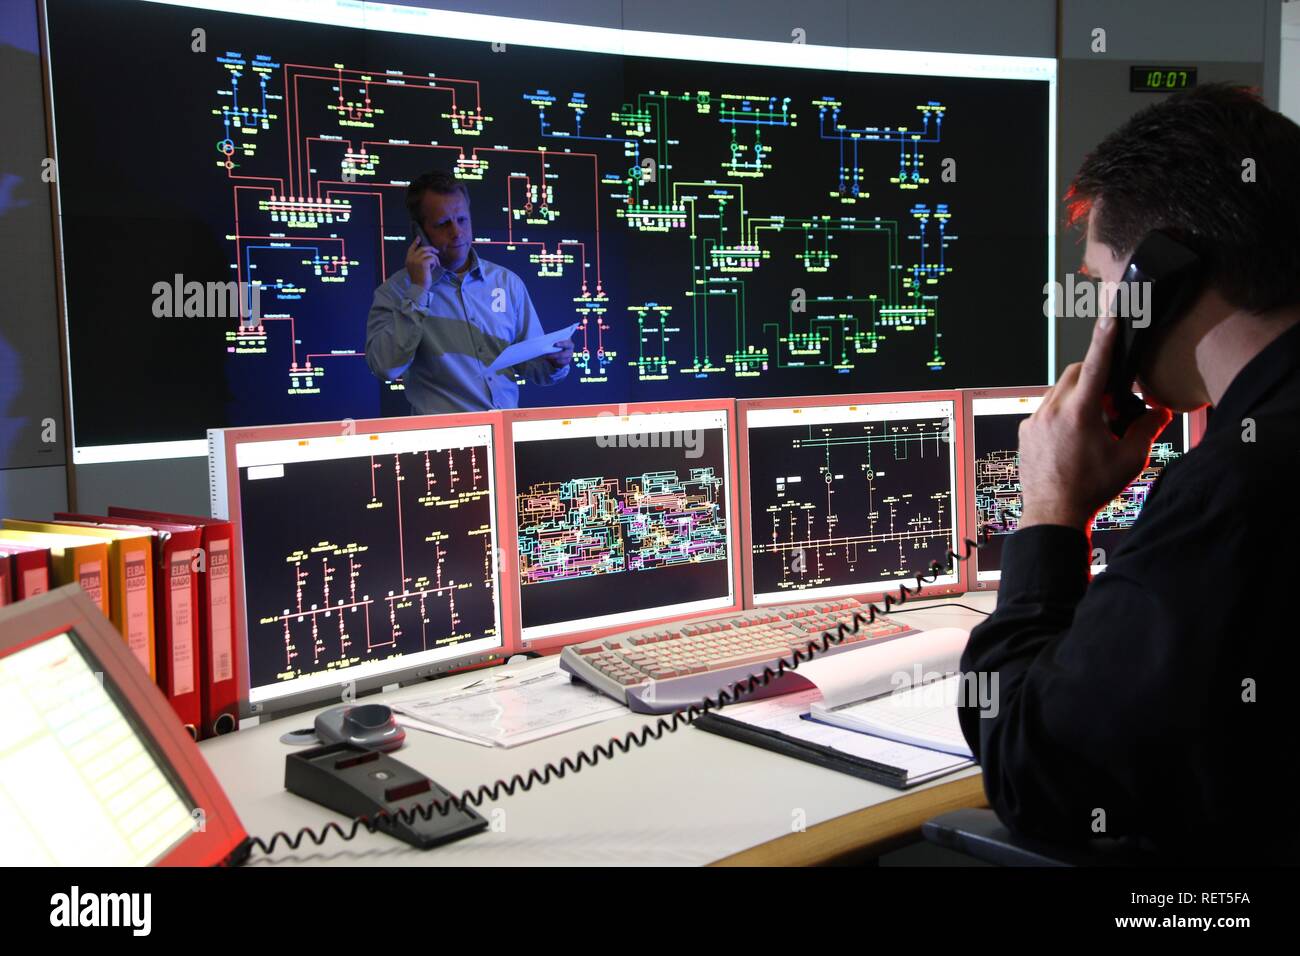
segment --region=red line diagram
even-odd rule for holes
[[[454,168],[460,179],[481,182],[496,166],[505,172],[500,201],[503,240],[474,239],[476,246],[526,250],[540,277],[570,281],[577,321],[575,363],[585,380],[602,381],[616,353],[606,345],[608,297],[601,270],[600,175],[597,153],[572,149],[518,148],[474,143],[490,126],[478,80],[389,70],[364,70],[326,64],[279,63],[268,56],[227,53],[216,58],[225,72],[225,86],[217,90],[224,135],[216,142],[216,164],[230,182],[233,211],[234,277],[241,282],[261,284],[261,317],[250,316],[251,297],[245,295],[240,321],[225,336],[229,354],[265,355],[270,335],[286,334],[289,345],[289,394],[318,394],[328,378],[327,360],[365,358],[363,341],[315,351],[304,345],[298,323],[305,299],[347,279],[360,264],[375,265],[384,278],[402,265],[386,244],[409,241],[405,218],[396,229],[385,220],[384,204],[402,201],[413,169]],[[555,224],[566,210],[558,183],[561,170],[593,198],[576,216],[588,218],[594,244],[571,238],[534,239],[524,230]],[[481,189],[475,194],[476,232],[491,223],[494,197]],[[359,218],[377,222],[377,232],[364,241],[345,226]],[[291,278],[307,269],[318,288]],[[421,141],[411,137],[414,124],[426,135],[447,136]],[[400,119],[414,109],[422,119],[417,125]]]

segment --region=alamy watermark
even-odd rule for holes
[[[261,320],[261,283],[240,281],[186,281],[181,273],[177,273],[171,282],[160,281],[153,284],[153,315],[158,318],[238,318],[242,326],[257,326]]]
[[[1109,305],[1111,315],[1130,321],[1134,329],[1145,329],[1151,323],[1151,283],[1147,281],[1137,282],[1098,281],[1087,277],[1076,278],[1075,273],[1066,273],[1065,282],[1048,282],[1043,285],[1043,313],[1045,317],[1098,318]]]
[[[919,662],[909,671],[898,671],[891,675],[890,681],[895,693],[887,698],[893,706],[931,708],[964,706],[977,708],[982,718],[996,719],[999,711],[999,672],[964,672],[958,675],[923,670]],[[904,697],[899,692],[914,688],[915,692]]]
[[[626,405],[620,405],[618,412],[606,411],[599,412],[596,418],[625,420],[633,427],[599,433],[596,437],[597,446],[603,448],[683,448],[685,459],[701,458],[705,449],[702,429],[664,428],[660,427],[675,416],[667,413],[628,413]]]

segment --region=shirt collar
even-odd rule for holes
[[[477,254],[475,247],[471,244],[468,255],[468,261],[469,265],[464,274],[458,278],[456,273],[451,270],[439,265],[432,281],[439,281],[445,276],[449,277],[453,282],[463,281],[463,276],[473,275],[477,279],[482,280],[482,263]]]
[[[1282,383],[1294,377],[1300,368],[1300,323],[1296,323],[1270,343],[1241,369],[1231,382],[1217,406],[1213,407],[1207,431],[1222,423],[1222,427],[1237,427],[1242,418],[1260,403]]]

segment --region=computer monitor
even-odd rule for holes
[[[924,392],[743,401],[738,403],[741,483],[746,495],[744,507],[745,599],[749,607],[850,596],[869,601],[897,591],[899,583],[914,587],[917,573],[925,574],[933,560],[945,564],[948,548],[958,549],[960,516],[958,470],[963,454],[959,392],[953,391]],[[927,595],[961,593],[965,570],[958,563],[924,587]]]
[[[236,615],[245,636],[241,697],[243,714],[283,712],[461,668],[500,661],[506,649],[502,607],[512,600],[499,578],[501,546],[496,483],[503,468],[497,436],[498,412],[322,423],[210,431],[210,462],[213,516],[231,519],[235,531]]]
[[[733,404],[729,399],[684,402],[587,406],[506,412],[506,426],[514,453],[508,500],[513,502],[509,535],[518,542],[511,572],[519,587],[518,630],[522,649],[545,650],[635,627],[702,614],[740,610]]]
[[[844,393],[846,381],[888,391],[1017,384],[1054,368],[1054,287],[1057,207],[1057,62],[1053,57],[992,54],[939,52],[933,15],[917,17],[915,50],[870,48],[899,31],[874,31],[873,18],[898,16],[903,4],[829,0],[777,15],[775,3],[659,4],[433,0],[44,0],[38,5],[49,110],[51,191],[72,461],[78,465],[204,455],[205,429],[376,416],[403,394],[374,378],[363,356],[362,324],[377,286],[402,269],[410,237],[405,186],[432,168],[453,171],[469,186],[477,254],[517,274],[549,331],[577,322],[572,372],[549,388],[522,388],[519,402],[531,406]],[[117,77],[142,37],[189,37],[199,27],[208,41],[152,45],[146,120],[132,122],[125,149],[121,109],[106,108],[106,87],[86,77]],[[589,24],[555,21],[552,8],[580,11]],[[996,307],[990,308],[989,275],[998,276]]]
[[[0,840],[5,865],[34,866],[214,865],[228,857],[247,836],[218,782],[165,698],[133,656],[120,634],[78,585],[71,584],[0,609],[0,701],[4,702],[4,742],[0,749]]]
[[[1022,505],[1019,476],[1018,429],[1021,422],[1040,407],[1046,387],[1016,388],[972,390],[966,392],[966,428],[970,453],[966,459],[967,521],[973,537],[985,528],[988,538],[975,557],[975,569],[970,586],[972,590],[997,589],[1001,573],[1004,540],[1018,528]],[[1135,521],[1149,492],[1166,465],[1193,447],[1203,430],[1203,412],[1176,415],[1153,445],[1148,464],[1134,481],[1098,513],[1091,527],[1093,573],[1104,572],[1109,556]]]

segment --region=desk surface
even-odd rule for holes
[[[306,841],[294,852],[281,845],[272,859],[255,853],[249,865],[581,865],[802,864],[833,861],[915,832],[923,820],[949,809],[984,804],[979,772],[973,769],[906,791],[896,790],[688,727],[573,775],[477,808],[493,825],[488,831],[424,853],[382,834],[361,833],[350,843],[331,837],[318,848]],[[276,720],[201,743],[201,748],[249,833],[267,839],[278,830],[296,831],[303,826],[318,828],[342,817],[283,789],[284,757],[291,749],[278,740],[286,731],[312,725],[314,711]],[[393,755],[455,793],[553,762],[647,724],[646,716],[632,714],[515,748],[489,748],[409,729],[407,745]],[[983,617],[955,607],[912,611],[899,618],[918,628],[971,627]],[[432,685],[427,683],[368,698],[366,702],[386,702],[427,693]],[[991,611],[996,595],[976,593],[950,599]],[[441,680],[438,686],[453,687],[479,677],[469,673]]]

